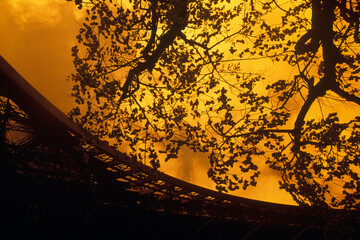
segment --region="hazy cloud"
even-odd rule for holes
[[[0,31],[2,34],[0,40],[0,54],[28,81],[39,91],[59,108],[66,112],[70,110],[73,100],[68,96],[70,95],[71,83],[66,81],[67,76],[71,73],[73,69],[70,49],[75,43],[75,37],[78,31],[78,25],[75,20],[74,11],[75,7],[73,3],[70,3],[64,0],[5,0],[0,11]]]
[[[16,22],[21,28],[25,28],[27,24],[32,23],[36,23],[36,22],[52,26],[57,24],[61,19],[61,8],[63,4],[66,4],[66,1],[62,0],[7,0],[9,7],[9,11],[17,18],[14,18]]]

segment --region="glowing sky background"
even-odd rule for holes
[[[70,96],[72,84],[67,78],[73,70],[71,53],[70,48],[76,44],[75,36],[81,23],[81,15],[73,3],[62,0],[1,0],[2,6],[0,10],[0,54],[31,84],[53,104],[66,113],[75,105]],[[207,178],[208,160],[205,155],[184,150],[178,160],[172,160],[162,167],[162,170],[171,175],[196,184],[213,189],[215,185]],[[293,204],[292,198],[284,191],[278,190],[278,176],[265,167],[262,171],[257,187],[251,188],[244,192],[235,192],[240,196],[274,202]],[[270,65],[267,69],[271,69]]]

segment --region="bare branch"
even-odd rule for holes
[[[330,89],[335,93],[339,95],[341,97],[350,102],[357,103],[355,104],[360,105],[360,98],[343,90],[344,89],[341,89],[339,85],[335,86]]]

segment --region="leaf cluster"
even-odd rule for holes
[[[73,95],[78,105],[69,115],[88,131],[118,148],[127,148],[132,157],[158,168],[161,162],[178,157],[180,151],[185,147],[208,154],[211,167],[207,174],[216,184],[218,190],[225,192],[256,185],[262,165],[266,164],[281,175],[280,187],[288,191],[298,203],[334,207],[359,208],[359,117],[343,120],[336,114],[314,118],[310,108],[323,99],[335,102],[341,99],[360,106],[358,94],[360,69],[358,49],[359,9],[354,1],[332,0],[327,4],[321,0],[293,1],[281,6],[275,1],[167,0],[133,0],[125,4],[112,1],[92,0],[86,4],[82,3],[86,16],[77,37],[78,43],[72,50],[75,72],[71,77],[74,82]],[[268,76],[261,70],[247,70],[261,64],[290,69],[288,77]]]

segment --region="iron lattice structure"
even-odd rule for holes
[[[37,235],[44,232],[44,225],[52,233],[72,234],[76,233],[89,238],[99,235],[114,234],[135,238],[145,237],[151,239],[180,239],[219,238],[236,236],[240,239],[323,239],[324,218],[314,211],[301,207],[258,201],[221,193],[200,187],[159,172],[135,160],[86,134],[73,122],[39,93],[0,56],[0,127],[1,139],[0,146],[3,194],[2,201],[3,220],[7,222],[2,232],[9,234],[21,224],[27,225],[27,230]],[[326,214],[338,214],[338,211],[331,211]]]

